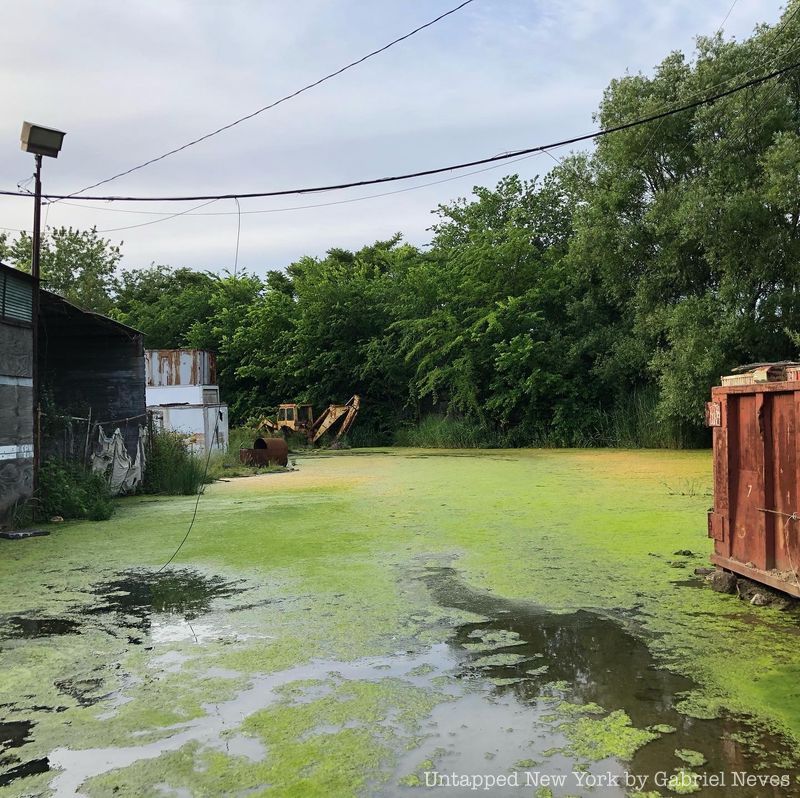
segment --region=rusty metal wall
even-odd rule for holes
[[[153,387],[204,385],[216,385],[216,358],[213,352],[196,349],[161,349],[159,350],[146,350],[145,361],[147,387]]]
[[[709,515],[709,536],[714,539],[713,561],[722,567],[800,596],[800,581],[797,574],[800,562],[800,457],[797,450],[800,431],[800,382],[776,382],[771,383],[719,387],[712,390],[712,400],[707,411],[707,420],[713,431],[714,506]]]

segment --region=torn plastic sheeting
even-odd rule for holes
[[[146,427],[140,426],[138,438],[136,457],[132,460],[126,448],[122,432],[118,427],[110,437],[105,434],[102,427],[98,425],[98,438],[95,452],[92,456],[92,471],[103,474],[107,478],[110,490],[113,495],[119,495],[133,492],[142,481],[145,463],[145,444],[147,433]]]

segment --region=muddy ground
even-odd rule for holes
[[[47,537],[0,542],[0,796],[251,796],[449,795],[580,796],[797,796],[800,747],[800,618],[794,608],[754,607],[734,596],[715,593],[693,571],[708,560],[705,512],[710,505],[710,457],[704,452],[538,451],[444,452],[393,450],[386,452],[355,451],[300,459],[297,471],[216,483],[204,495],[193,533],[171,567],[159,571],[187,530],[192,498],[125,499],[111,522],[60,524]]]

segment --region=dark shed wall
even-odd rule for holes
[[[43,293],[40,330],[39,363],[42,386],[59,412],[86,418],[91,410],[92,422],[103,424],[107,435],[117,426],[122,430],[129,454],[135,458],[138,441],[138,427],[145,423],[145,375],[143,337],[137,332],[95,314],[87,313]]]
[[[33,425],[32,402],[32,329],[28,327],[8,325],[0,320],[0,447],[8,447],[14,444],[32,445]]]
[[[32,327],[5,322],[0,318],[0,525],[8,522],[17,502],[29,498],[32,492],[33,476],[32,446],[33,442],[32,386]]]

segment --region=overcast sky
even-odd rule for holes
[[[103,194],[178,195],[267,190],[370,178],[479,158],[592,130],[592,114],[608,81],[627,72],[650,71],[673,48],[691,52],[696,34],[712,34],[722,22],[733,0],[477,0],[468,7],[347,73],[221,135],[102,188]],[[142,0],[127,3],[99,0],[30,0],[7,4],[0,33],[0,188],[11,189],[31,176],[33,158],[18,149],[22,119],[66,130],[64,149],[57,160],[44,159],[45,190],[65,194],[148,159],[249,112],[341,66],[457,5],[457,0]],[[554,163],[544,155],[416,190],[327,207],[242,215],[239,267],[258,272],[281,267],[303,255],[322,255],[331,247],[356,248],[399,231],[414,244],[426,244],[435,205],[469,193],[474,184],[491,185],[511,170],[528,177],[547,171]],[[123,244],[125,268],[137,268],[153,262],[219,271],[233,266],[237,224],[234,201],[218,201],[199,212],[230,215],[186,216],[106,235]],[[110,229],[161,219],[117,209],[176,213],[192,205],[104,205],[87,208],[60,203],[47,210],[47,224]],[[759,22],[775,23],[783,5],[776,0],[738,0],[725,24],[726,37],[745,38]],[[313,196],[241,201],[245,212],[348,200],[437,180],[431,179]],[[33,205],[29,199],[0,198],[0,226],[29,229]]]

